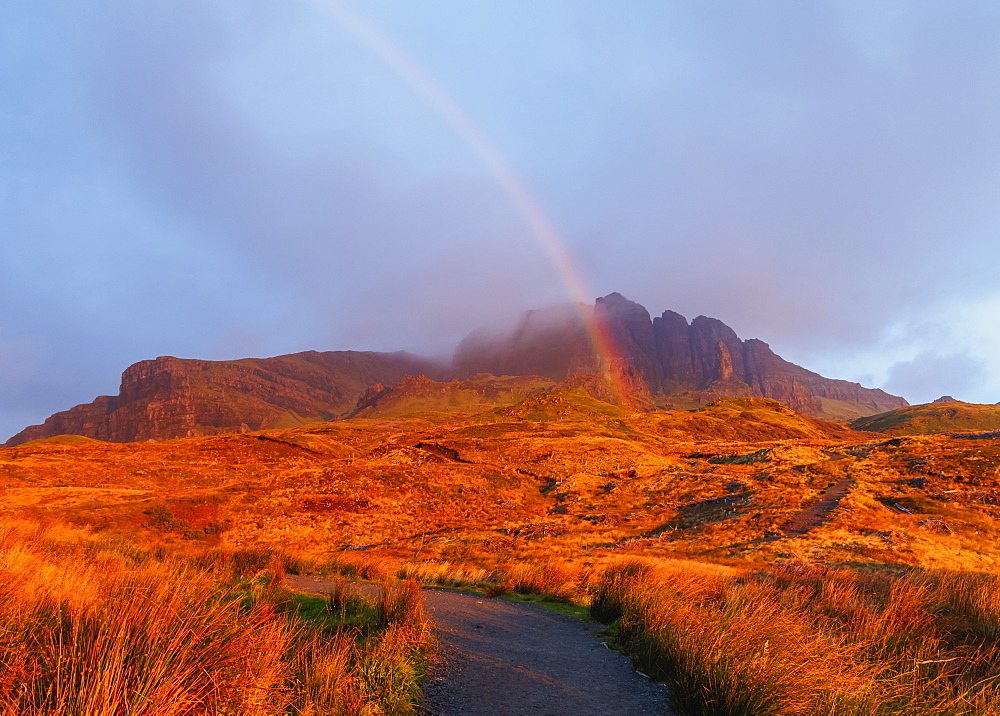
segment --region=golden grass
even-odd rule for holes
[[[0,449],[1,508],[37,515],[50,514],[109,533],[122,532],[141,543],[197,551],[214,546],[228,552],[280,548],[318,565],[336,556],[359,578],[385,579],[373,565],[385,557],[397,563],[428,560],[493,569],[477,551],[522,561],[568,560],[601,562],[623,554],[768,562],[801,553],[833,562],[880,562],[926,567],[953,566],[1000,573],[1000,471],[1000,440],[969,440],[939,436],[888,440],[815,423],[766,401],[728,401],[693,412],[636,413],[567,395],[525,401],[518,410],[542,410],[545,420],[487,412],[471,420],[432,422],[407,418],[319,423],[290,430],[126,445],[105,443],[25,445]],[[852,481],[847,498],[810,534],[791,540],[770,541],[795,514],[818,500],[825,487],[846,478]],[[423,582],[438,581],[429,574],[414,574]],[[457,581],[480,581],[473,575],[458,575]],[[288,564],[290,571],[311,567]]]
[[[427,584],[480,587],[495,595],[517,591],[581,602],[593,593],[595,615],[620,623],[621,638],[654,672],[679,684],[675,692],[691,713],[1000,713],[996,701],[997,586],[987,577],[928,570],[938,567],[1000,573],[1000,440],[933,436],[886,439],[817,423],[766,404],[722,403],[691,414],[672,411],[642,414],[558,395],[561,402],[532,401],[467,420],[352,420],[266,433],[137,444],[35,444],[0,450],[1,508],[90,524],[102,538],[65,525],[0,522],[3,548],[16,576],[6,587],[35,625],[59,622],[52,614],[99,614],[96,605],[126,604],[129,593],[158,594],[156,585],[181,569],[191,585],[205,582],[216,604],[240,604],[219,618],[222,626],[248,619],[291,631],[268,707],[303,713],[353,712],[371,703],[407,703],[409,686],[380,691],[383,684],[408,684],[412,663],[368,661],[378,654],[410,653],[426,635],[389,626],[378,614],[407,613],[391,604],[415,587],[392,587],[381,605],[352,603],[345,595],[306,607],[280,591],[280,574],[310,572],[383,582],[395,577]],[[781,528],[841,479],[851,481],[846,496],[806,534],[786,539]],[[907,568],[896,576],[839,569],[759,566],[804,559],[836,564]],[[601,570],[626,554],[643,558],[633,567]],[[758,568],[697,566],[684,559],[715,560]],[[170,554],[187,558],[186,567],[169,561]]]
[[[996,642],[1000,627],[1000,584],[994,576],[920,571],[902,575],[861,573],[817,567],[784,567],[727,576],[676,565],[666,566],[628,560],[608,569],[595,589],[592,612],[596,618],[617,624],[619,641],[647,673],[670,684],[674,705],[681,713],[730,715],[801,714],[986,714],[1000,711],[1000,685],[996,684],[1000,658]]]
[[[403,579],[414,579],[423,584],[453,587],[484,585],[496,581],[494,570],[489,569],[469,564],[456,563],[446,560],[434,560],[421,562],[408,562],[399,566],[396,575]]]
[[[529,563],[518,563],[503,566],[498,572],[497,584],[508,586],[511,591],[523,594],[539,594],[547,596],[557,601],[569,602],[581,595],[589,574],[577,568],[554,561],[546,561],[539,564]]]
[[[294,597],[280,586],[281,569],[260,570],[236,558],[227,568],[205,571],[189,561],[161,559],[97,539],[83,530],[7,519],[0,524],[0,714],[99,716],[123,714],[166,716],[194,714],[227,715],[406,713],[412,712],[418,699],[415,657],[428,647],[427,628],[419,592],[409,587],[386,587],[386,597],[377,605],[358,607],[372,618],[342,629],[336,620],[309,619],[296,606]],[[239,577],[231,564],[255,571],[254,578]]]

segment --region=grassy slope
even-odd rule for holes
[[[519,402],[528,396],[545,390],[553,385],[552,380],[535,376],[513,376],[495,377],[491,375],[482,374],[471,379],[462,381],[438,382],[425,379],[406,379],[380,397],[375,404],[361,409],[353,416],[372,419],[397,417],[420,412],[437,412],[461,415],[473,415],[497,405],[507,405]]]
[[[1,518],[0,523],[0,573],[3,585],[0,606],[0,662],[5,666],[0,681],[0,712],[25,716],[128,713],[143,716],[223,715],[272,716],[299,714],[416,713],[418,669],[430,644],[421,598],[415,584],[387,585],[376,598],[351,597],[329,610],[321,599],[298,596],[281,587],[282,562],[270,553],[203,551],[182,559],[58,523]]]
[[[851,427],[857,430],[878,432],[893,435],[921,435],[963,431],[987,431],[1000,429],[1000,405],[973,404],[956,401],[947,403],[934,403],[912,406],[858,419],[851,423]]]
[[[578,391],[549,393],[467,419],[429,415],[319,423],[288,430],[127,445],[102,443],[25,445],[0,451],[0,509],[59,515],[109,531],[138,532],[151,541],[248,547],[278,544],[300,554],[322,557],[362,545],[371,554],[471,559],[486,563],[500,555],[527,559],[557,557],[596,564],[623,553],[763,561],[804,555],[839,562],[882,562],[919,565],[955,565],[994,570],[1000,557],[995,498],[1000,441],[931,437],[882,442],[835,425],[807,419],[764,399],[725,400],[694,412],[637,413],[598,401]],[[846,478],[852,482],[847,495],[819,529],[803,537],[769,541],[795,513],[815,503],[825,488]]]
[[[678,713],[705,716],[769,716],[800,714],[837,714],[856,716],[977,715],[998,713],[1000,692],[995,681],[1000,658],[994,635],[1000,627],[1000,605],[996,576],[942,572],[874,573],[799,563],[726,575],[694,564],[671,564],[632,560],[612,566],[594,586],[593,617],[612,625],[610,632],[645,672],[670,684],[672,704]]]
[[[548,593],[569,600],[603,566],[630,554],[674,566],[666,589],[642,579],[643,590],[622,597],[630,616],[620,638],[654,673],[676,681],[675,695],[693,713],[836,713],[989,713],[998,702],[993,685],[998,614],[995,581],[919,570],[923,567],[1000,573],[1000,439],[964,439],[939,434],[888,439],[805,418],[764,399],[724,399],[698,410],[641,413],[600,402],[579,391],[555,391],[472,417],[425,414],[313,424],[292,429],[131,445],[42,441],[0,451],[0,510],[89,524],[110,542],[122,535],[184,551],[278,546],[305,559],[335,560],[343,571],[374,578],[402,562],[411,575],[431,580],[493,582],[498,589]],[[848,479],[848,494],[817,529],[801,537],[781,538],[781,526],[796,512],[815,503],[826,486]]]
[[[22,444],[30,446],[51,445],[71,445],[90,444],[104,442],[84,436],[64,434],[66,435],[58,435],[50,437],[37,439]]]

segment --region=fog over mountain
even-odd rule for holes
[[[144,3],[14,0],[0,7],[0,302],[0,438],[62,409],[114,391],[126,365],[161,355],[223,360],[313,350],[406,350],[445,355],[471,330],[538,306],[579,299],[568,286],[582,284],[588,301],[617,290],[643,305],[720,318],[743,336],[758,336],[792,363],[922,402],[944,395],[990,404],[1000,400],[1000,297],[994,275],[1000,260],[1000,205],[995,200],[1000,162],[1000,10],[990,4],[609,2],[293,1],[152,0]],[[548,217],[560,254],[532,222],[531,206]]]

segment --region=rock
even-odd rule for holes
[[[678,313],[669,310],[663,312],[661,316],[652,320],[656,353],[665,379],[683,386],[689,386],[701,382],[695,371],[691,341],[690,328],[686,319]]]
[[[728,348],[724,342],[720,341],[717,346],[717,363],[716,372],[720,381],[729,381],[733,379],[734,375],[732,358]]]
[[[508,404],[559,382],[562,388],[582,387],[598,399],[645,411],[659,407],[696,407],[724,397],[766,397],[812,417],[858,418],[907,406],[906,400],[847,381],[829,379],[781,359],[762,340],[741,340],[729,326],[714,318],[699,316],[691,322],[671,310],[652,320],[646,309],[616,292],[598,299],[593,307],[571,304],[526,313],[516,328],[506,336],[475,332],[458,345],[450,369],[404,352],[306,352],[270,358],[227,361],[188,360],[165,356],[133,364],[123,374],[119,393],[54,414],[41,425],[30,426],[6,442],[8,446],[43,437],[72,434],[116,442],[124,442],[260,430],[357,415],[396,414],[417,410],[459,410],[482,404]],[[526,378],[528,382],[504,381],[503,376]]]
[[[355,407],[354,414],[366,408],[374,407],[381,398],[389,391],[382,383],[376,383],[367,387],[365,391],[359,399]]]
[[[933,403],[961,402],[955,398],[949,395],[946,395],[934,400]]]
[[[656,386],[662,382],[663,372],[657,357],[655,335],[649,313],[644,307],[625,298],[620,293],[613,293],[605,297],[597,299],[594,312],[595,321],[599,324],[622,366],[626,366],[643,378],[647,386]]]
[[[473,334],[456,351],[454,368],[459,378],[482,370],[496,374],[526,375],[534,373],[560,382],[573,378],[568,385],[600,392],[600,399],[636,407],[650,404],[669,405],[671,396],[682,395],[686,401],[698,406],[719,397],[767,397],[783,403],[795,410],[814,417],[855,418],[907,406],[905,399],[847,381],[829,379],[779,358],[763,340],[741,340],[733,330],[720,320],[700,315],[689,324],[683,316],[670,310],[651,320],[646,309],[615,292],[598,300],[590,313],[579,307],[528,313],[514,334],[486,339]],[[611,356],[601,356],[592,336],[607,343]],[[629,386],[629,395],[613,398],[614,384]],[[594,378],[576,377],[591,374]]]
[[[91,403],[54,414],[41,425],[30,426],[7,441],[6,446],[60,434],[74,434],[114,442],[130,442],[240,432],[295,425],[343,416],[354,410],[370,385],[394,384],[407,375],[426,373],[439,375],[443,370],[431,362],[403,352],[394,353],[310,351],[273,358],[209,361],[161,357],[136,363],[124,371],[118,396],[101,396]]]

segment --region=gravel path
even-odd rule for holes
[[[424,591],[428,613],[435,625],[440,648],[439,662],[425,688],[430,714],[445,716],[492,716],[530,714],[553,716],[638,716],[668,714],[666,687],[649,681],[632,669],[628,659],[610,650],[593,636],[599,626],[563,616],[535,606],[452,591],[428,589]],[[317,578],[288,575],[291,587],[311,593],[327,593],[331,583]]]

